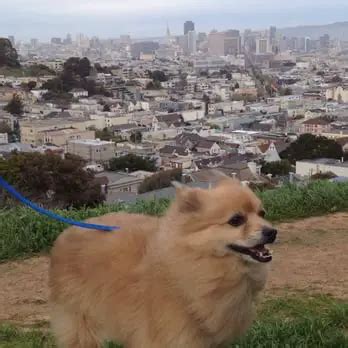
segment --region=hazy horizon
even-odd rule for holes
[[[294,0],[290,2],[267,0],[261,2],[257,0],[244,0],[242,4],[234,0],[179,0],[168,2],[161,0],[130,0],[126,2],[118,0],[99,0],[98,2],[90,0],[64,0],[58,1],[36,0],[13,0],[1,6],[0,36],[14,35],[17,39],[26,40],[37,38],[41,40],[47,40],[52,37],[64,37],[68,33],[74,35],[78,33],[105,38],[117,37],[123,34],[129,34],[134,37],[150,37],[163,36],[166,30],[167,22],[173,35],[183,34],[183,24],[187,19],[195,22],[197,31],[203,31],[207,32],[213,29],[221,30],[232,28],[242,30],[246,28],[261,29],[274,25],[281,28],[302,25],[313,25],[326,24],[348,20],[346,13],[348,13],[348,2],[344,0],[336,0],[329,3],[322,0],[309,0],[305,3],[301,0]]]

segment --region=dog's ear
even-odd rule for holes
[[[192,189],[178,182],[172,182],[172,184],[176,189],[176,199],[178,206],[180,212],[185,213],[190,213],[199,211],[202,203],[200,199],[200,193],[198,189]]]

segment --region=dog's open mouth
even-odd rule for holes
[[[233,244],[232,244],[228,246],[230,249],[239,253],[247,255],[254,259],[255,260],[264,263],[270,262],[272,260],[272,256],[271,251],[266,248],[264,244],[260,244],[256,246],[250,248]]]

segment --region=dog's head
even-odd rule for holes
[[[272,261],[272,255],[265,245],[273,243],[276,239],[277,231],[264,219],[265,215],[261,202],[257,197],[248,187],[244,186],[238,181],[225,176],[221,178],[216,186],[209,190],[190,188],[176,183],[176,199],[168,213],[165,223],[167,224],[166,229],[173,232],[177,241],[180,245],[191,249],[205,255],[228,258],[229,257],[236,257],[245,263],[266,263]]]

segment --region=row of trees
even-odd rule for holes
[[[95,81],[89,79],[92,69],[91,63],[88,58],[70,57],[64,64],[63,72],[55,78],[50,80],[43,84],[43,89],[47,89],[49,92],[44,97],[46,100],[61,99],[68,101],[72,99],[72,95],[69,93],[75,88],[81,88],[87,90],[90,96],[92,95],[101,94],[107,96],[111,96],[111,94],[102,87],[96,85]]]
[[[141,157],[134,154],[128,154],[128,155],[117,157],[111,160],[109,164],[109,169],[113,171],[124,171],[133,172],[138,170],[142,170],[146,171],[153,172],[157,170],[156,161],[155,159]]]

